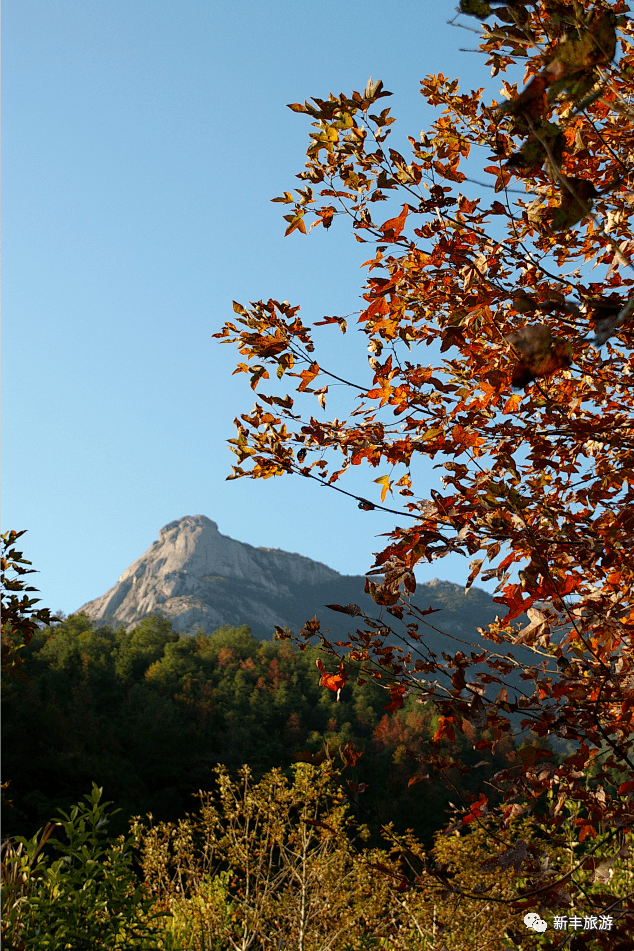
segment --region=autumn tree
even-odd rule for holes
[[[379,618],[367,618],[355,605],[335,606],[351,616],[349,642],[332,645],[318,618],[308,621],[296,640],[318,637],[331,660],[321,665],[321,684],[337,692],[345,687],[350,661],[359,662],[390,691],[387,709],[396,709],[410,691],[435,704],[441,720],[426,760],[431,768],[448,766],[437,746],[444,737],[487,726],[491,738],[477,741],[483,756],[518,726],[532,735],[521,769],[497,774],[505,799],[498,816],[502,832],[521,814],[536,814],[555,835],[571,802],[578,843],[591,851],[598,838],[616,855],[634,814],[633,495],[634,302],[630,221],[634,202],[631,180],[634,148],[634,27],[624,0],[462,0],[458,23],[475,29],[491,75],[502,85],[496,101],[441,74],[423,78],[420,92],[438,115],[428,132],[389,147],[394,119],[380,101],[390,95],[380,82],[369,82],[363,92],[308,100],[289,107],[313,123],[301,187],[274,200],[288,205],[286,234],[347,220],[357,241],[368,244],[367,277],[356,328],[365,334],[369,366],[366,381],[344,381],[316,355],[311,327],[303,323],[297,306],[272,300],[234,306],[237,317],[214,336],[237,345],[259,401],[236,420],[234,478],[300,475],[349,495],[363,510],[386,508],[400,519],[368,574]],[[496,580],[500,619],[484,631],[482,651],[433,653],[426,647],[425,629],[435,619],[408,604],[416,585],[413,569],[453,552],[471,556],[467,590],[477,577]],[[522,909],[556,908],[573,899],[560,880],[537,870],[520,889]],[[380,494],[361,497],[342,488],[348,469],[364,462],[377,471]],[[350,385],[349,418],[328,420],[324,412],[332,379]],[[423,456],[444,470],[441,486],[429,496],[415,484],[416,461]],[[610,909],[624,928],[634,928],[631,901],[613,899],[608,887],[593,913]],[[486,794],[465,807],[462,823],[476,823],[489,809]],[[269,383],[269,372],[296,381],[294,398]],[[551,739],[568,741],[570,754],[556,766]],[[345,317],[328,317],[315,323],[346,334]],[[510,690],[505,679],[519,668],[524,689]],[[301,400],[316,400],[322,408],[301,412]],[[593,934],[577,940],[614,941],[615,936]],[[533,652],[528,665],[517,648]],[[405,649],[390,646],[398,633]]]
[[[26,593],[20,599],[15,592],[35,592],[37,589],[24,583],[22,576],[28,573],[34,573],[35,569],[23,567],[32,563],[23,557],[23,553],[13,547],[16,540],[24,534],[25,530],[18,532],[13,530],[2,534],[1,581],[2,623],[2,675],[10,680],[20,675],[22,659],[20,653],[29,644],[33,634],[41,624],[49,624],[58,620],[57,616],[51,615],[50,609],[36,609],[32,606],[41,599],[27,597]],[[8,572],[14,573],[12,578]]]
[[[181,945],[203,950],[209,947],[247,951],[252,948],[294,947],[301,951],[334,951],[342,948],[346,938],[361,933],[377,934],[383,929],[382,911],[391,884],[372,866],[380,853],[384,870],[399,881],[396,862],[376,850],[358,851],[353,839],[367,837],[367,831],[354,825],[345,793],[337,786],[332,764],[327,760],[318,765],[306,763],[295,764],[291,782],[276,768],[256,783],[248,766],[242,767],[235,779],[220,765],[217,770],[217,792],[200,794],[200,810],[177,823],[142,823],[138,817],[131,828],[141,851],[145,884],[161,909],[168,909],[173,917],[172,931]]]

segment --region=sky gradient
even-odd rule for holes
[[[216,521],[222,533],[247,543],[298,552],[346,574],[363,574],[399,517],[359,510],[355,502],[301,478],[225,481],[234,459],[225,441],[235,436],[234,417],[250,411],[255,400],[245,375],[231,376],[239,354],[211,337],[232,314],[231,302],[273,298],[299,304],[305,322],[359,310],[367,248],[356,243],[346,223],[284,238],[283,206],[269,200],[294,186],[304,163],[310,121],[287,110],[286,103],[364,88],[368,78],[381,79],[394,96],[383,102],[397,119],[390,143],[399,149],[433,122],[433,114],[419,93],[419,80],[433,71],[460,77],[464,90],[487,84],[488,70],[481,56],[458,50],[476,45],[476,37],[447,23],[456,14],[453,2],[309,2],[224,3],[196,0],[7,0],[3,3],[4,234],[2,531],[28,529],[17,546],[40,573],[28,578],[40,591],[41,606],[70,613],[112,586],[126,567],[149,547],[163,525],[181,516],[203,514]],[[348,356],[338,329],[323,328],[332,372],[368,374],[364,345]],[[467,560],[455,556],[416,569],[421,582],[436,577],[462,583],[468,574]],[[378,501],[380,488],[371,481],[385,470],[361,468],[339,485]],[[352,320],[345,344],[354,348],[356,331]],[[333,413],[338,396],[334,390],[326,411]]]

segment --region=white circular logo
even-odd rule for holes
[[[529,912],[524,917],[524,922],[528,928],[538,932],[543,932],[547,929],[547,924],[536,912]]]

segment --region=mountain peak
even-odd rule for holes
[[[98,625],[124,626],[128,632],[147,616],[158,613],[167,618],[176,632],[193,634],[204,628],[210,634],[224,625],[247,625],[258,639],[271,637],[277,626],[297,632],[315,615],[330,637],[348,638],[352,621],[327,605],[356,603],[372,617],[379,609],[365,589],[366,577],[347,576],[307,557],[275,548],[256,547],[221,534],[216,522],[203,515],[182,517],[166,524],[145,553],[128,567],[109,591],[80,608]],[[444,613],[435,616],[435,623],[465,643],[479,643],[477,627],[484,626],[496,616],[498,609],[485,592],[472,588],[467,600],[460,586],[438,579],[418,586],[416,600],[424,609],[431,605]],[[428,639],[434,632],[429,628],[425,635]]]
[[[273,599],[278,605],[293,600],[299,587],[312,587],[339,580],[343,576],[327,566],[299,554],[276,549],[252,546],[221,534],[216,522],[203,515],[182,517],[167,524],[159,531],[159,537],[142,556],[130,565],[106,594],[86,604],[80,609],[96,622],[122,624],[129,630],[144,617],[157,611],[168,617],[177,631],[188,631],[197,625],[211,631],[226,623],[246,624],[260,628],[265,624],[271,632],[275,624],[288,623],[286,612],[272,609],[268,603]],[[232,588],[234,604],[227,604],[227,585]]]
[[[159,539],[162,539],[163,535],[171,533],[173,531],[181,531],[185,529],[197,526],[218,532],[218,524],[214,521],[203,515],[198,515],[194,516],[184,516],[165,525],[159,532]]]

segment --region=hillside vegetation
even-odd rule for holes
[[[299,758],[333,756],[342,768],[346,763],[339,752],[351,744],[363,755],[345,773],[347,779],[368,786],[359,801],[364,812],[357,817],[370,823],[374,835],[380,823],[392,820],[401,831],[411,827],[426,843],[447,821],[448,802],[457,799],[450,783],[456,783],[465,796],[510,761],[511,745],[505,742],[487,763],[464,735],[450,745],[458,767],[470,768],[463,776],[458,768],[426,779],[413,753],[422,752],[439,724],[433,710],[410,697],[399,711],[386,712],[390,697],[378,679],[350,682],[338,697],[319,686],[318,648],[296,649],[287,641],[259,641],[245,628],[223,627],[211,635],[178,636],[161,617],[148,618],[131,631],[97,628],[82,613],[36,632],[23,654],[25,680],[16,680],[6,692],[3,716],[3,773],[11,779],[12,808],[4,811],[5,831],[31,834],[52,816],[58,805],[67,810],[96,782],[120,809],[119,832],[132,814],[151,812],[162,819],[174,821],[192,806],[192,794],[212,787],[217,763],[234,770],[246,764],[258,779],[275,767],[290,775],[291,764]]]

